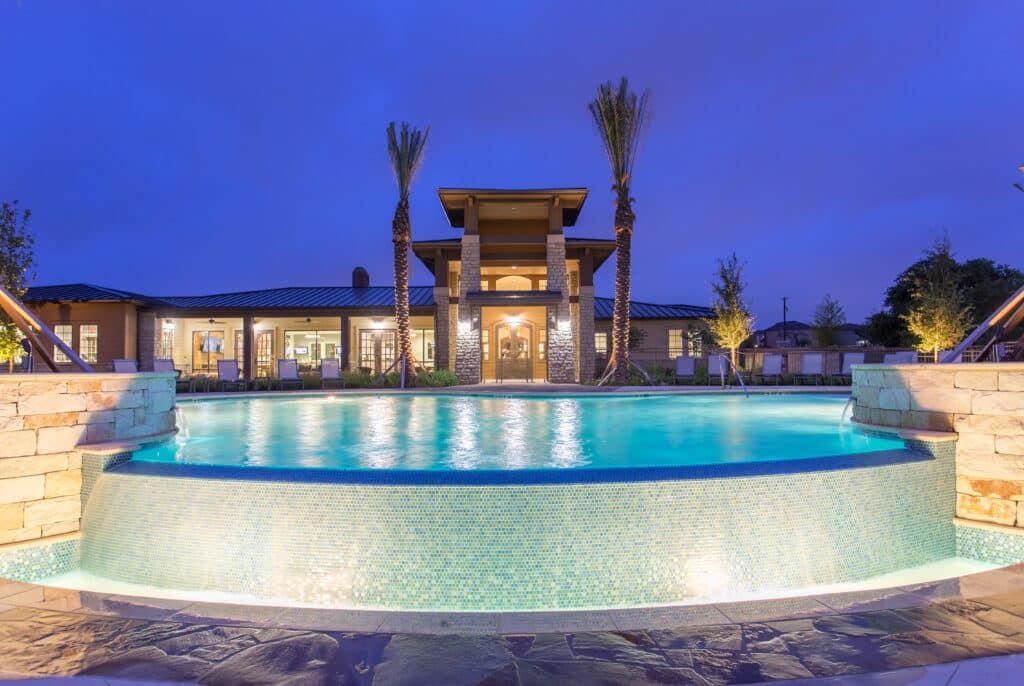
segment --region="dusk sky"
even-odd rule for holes
[[[463,3],[48,2],[1,0],[0,197],[32,209],[37,245],[37,284],[87,282],[155,295],[186,295],[293,285],[348,285],[353,266],[366,266],[375,285],[392,283],[390,225],[397,193],[386,155],[385,127],[392,118],[433,127],[423,168],[412,190],[413,239],[454,237],[437,200],[437,187],[589,187],[591,192],[572,236],[612,238],[613,205],[607,164],[586,107],[597,83],[627,75],[637,89],[651,89],[653,114],[635,173],[634,300],[707,305],[715,260],[735,250],[747,264],[748,292],[760,328],[781,319],[781,296],[790,296],[790,318],[807,320],[826,291],[838,298],[853,322],[877,310],[891,281],[946,228],[960,257],[985,256],[1024,268],[1024,195],[1013,188],[1024,153],[1024,2]],[[613,260],[597,274],[597,294],[612,296]],[[413,284],[431,284],[426,267],[415,262]]]

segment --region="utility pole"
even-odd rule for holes
[[[787,295],[782,297],[783,305],[783,317],[782,340],[787,342],[787,303],[788,299]]]

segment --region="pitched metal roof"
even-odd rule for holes
[[[288,308],[378,308],[395,307],[394,287],[287,287],[283,288],[199,296],[163,296],[158,300],[173,306],[188,309],[242,308],[261,309]],[[432,306],[434,302],[432,287],[409,287],[410,306]]]
[[[662,305],[632,301],[630,301],[630,319],[670,319],[693,318],[708,318],[714,316],[714,311],[709,308],[682,304]],[[595,319],[612,319],[613,315],[614,298],[594,297]]]
[[[49,286],[34,286],[29,288],[22,299],[26,302],[69,302],[100,301],[135,301],[148,303],[156,300],[151,297],[117,289],[102,287],[89,284],[79,283]]]

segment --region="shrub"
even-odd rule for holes
[[[459,381],[457,377],[452,371],[445,369],[437,369],[439,370],[424,371],[417,374],[416,379],[416,385],[422,387],[449,387],[458,385]]]

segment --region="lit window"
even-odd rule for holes
[[[162,325],[160,343],[159,357],[162,359],[173,359],[174,340],[175,326],[173,322],[169,320],[165,320]]]
[[[490,359],[489,330],[487,329],[481,329],[481,341],[482,359],[486,361]]]
[[[595,352],[597,355],[604,356],[608,353],[608,332],[595,332],[594,336]]]
[[[548,284],[548,282],[546,278],[542,279],[538,279],[538,289],[543,291],[547,290]]]
[[[234,357],[240,368],[244,368],[244,332],[236,329],[234,337]]]
[[[687,355],[694,357],[703,357],[703,338],[700,330],[692,329],[687,331]]]
[[[70,348],[72,344],[73,326],[69,324],[59,324],[54,327],[54,333],[62,342]],[[58,348],[54,345],[54,361],[59,364],[66,364],[70,363],[70,359]]]
[[[546,329],[540,329],[538,332],[538,347],[537,352],[539,360],[546,360]]]
[[[683,355],[683,329],[668,329],[668,353],[670,360]]]
[[[79,354],[84,361],[90,363],[96,363],[98,360],[98,325],[92,324],[84,324],[79,326]]]

